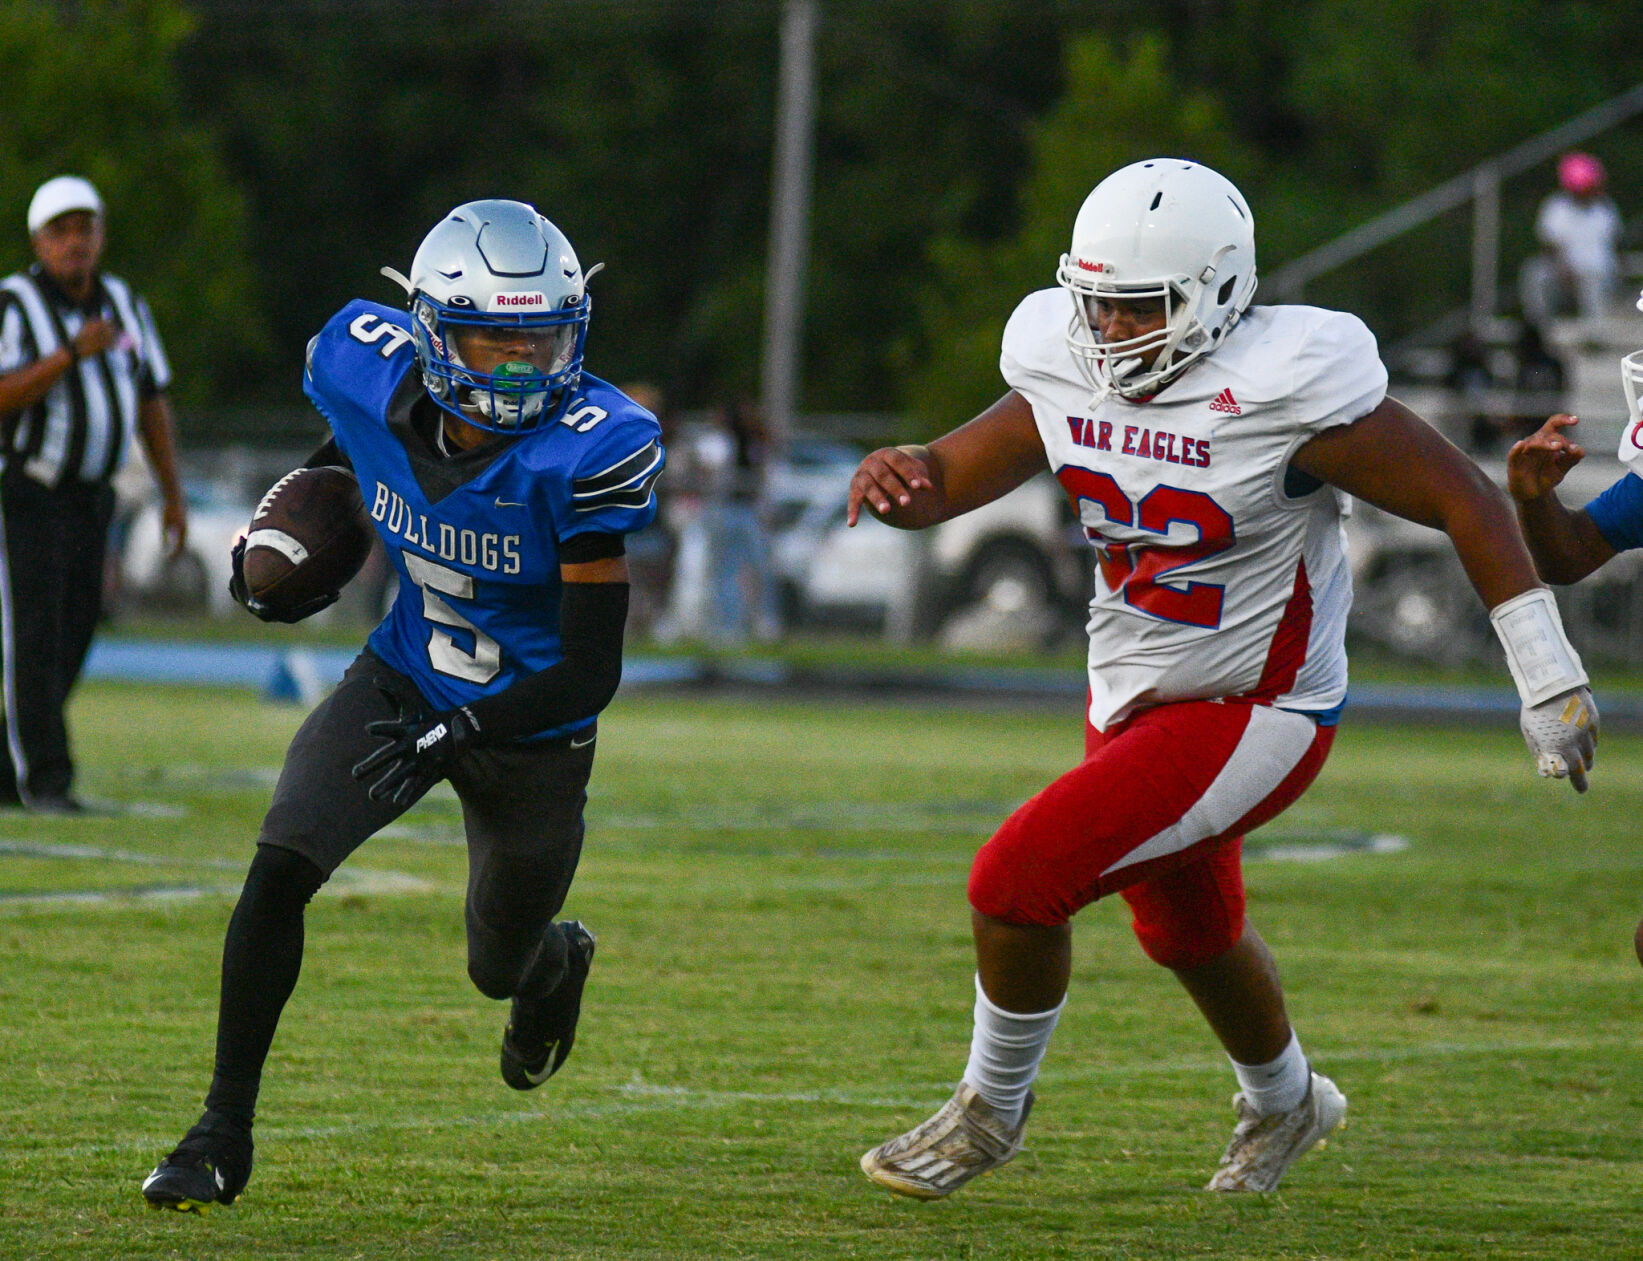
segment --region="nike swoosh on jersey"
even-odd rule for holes
[[[523,507],[526,505],[522,502],[506,501],[498,497],[494,502],[497,507]]]
[[[596,734],[581,741],[571,740],[569,747],[573,749],[581,748],[593,743],[596,739]]]

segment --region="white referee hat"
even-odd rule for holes
[[[96,188],[87,180],[79,176],[63,175],[48,180],[37,189],[28,207],[27,218],[28,230],[31,236],[56,217],[74,211],[89,211],[101,217],[105,209]]]

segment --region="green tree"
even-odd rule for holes
[[[596,311],[588,351],[591,370],[618,381],[649,377],[687,408],[758,391],[779,4],[590,1],[574,6],[508,2],[341,8],[292,0],[257,7],[200,0],[201,26],[182,59],[193,109],[229,138],[231,159],[256,208],[258,257],[282,362],[297,364],[308,336],[351,296],[398,300],[375,270],[386,262],[402,268],[438,214],[476,195],[529,198],[567,232],[584,261],[609,264],[593,285]],[[822,6],[819,108],[803,398],[808,409],[884,409],[896,400],[894,342],[914,311],[925,241],[942,231],[996,232],[1024,152],[1024,122],[1056,94],[1056,28],[1032,0],[922,4],[832,0]],[[266,383],[269,398],[295,395],[295,368]]]
[[[40,182],[59,173],[82,173],[97,185],[108,207],[108,267],[132,280],[149,298],[177,371],[176,396],[184,407],[183,438],[189,437],[186,408],[232,393],[241,380],[261,370],[268,344],[247,261],[246,203],[225,175],[210,129],[182,120],[171,58],[192,27],[188,13],[172,0],[88,0],[72,6],[17,0],[0,8],[0,118],[0,223],[14,226],[0,237],[0,264],[7,272],[32,262],[24,225],[27,201]]]
[[[1068,248],[1073,220],[1087,193],[1111,170],[1150,156],[1182,156],[1205,162],[1242,185],[1258,177],[1259,158],[1238,139],[1218,101],[1206,93],[1182,89],[1169,74],[1168,44],[1158,35],[1141,35],[1122,51],[1101,35],[1084,35],[1068,43],[1061,100],[1032,128],[1029,171],[1021,185],[1019,220],[1013,233],[994,245],[951,233],[936,238],[929,250],[930,279],[919,302],[920,325],[901,347],[907,369],[906,401],[910,427],[926,437],[979,411],[1005,391],[998,370],[999,341],[1008,315],[1027,292],[1053,285],[1058,258]]]
[[[1266,269],[1293,257],[1632,86],[1643,78],[1643,48],[1636,39],[1639,6],[1576,0],[1383,0],[1373,5],[1334,0],[1298,5],[1286,0],[1232,0],[1186,30],[1180,43],[1183,72],[1216,85],[1232,124],[1267,156],[1264,183],[1250,192]],[[1316,283],[1306,297],[1360,312],[1385,340],[1411,332],[1465,302],[1469,287],[1470,219],[1461,209]],[[1504,280],[1531,249],[1534,206],[1552,186],[1550,163],[1507,184],[1502,209]],[[1614,192],[1625,214],[1643,209],[1643,139],[1636,122],[1583,142],[1608,163]]]

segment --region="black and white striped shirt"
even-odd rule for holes
[[[38,264],[0,280],[0,376],[13,372],[66,346],[89,319],[102,317],[120,326],[124,335],[105,353],[80,359],[32,408],[0,417],[0,452],[7,467],[15,466],[45,486],[105,482],[121,467],[135,435],[140,403],[169,388],[171,368],[147,303],[123,279],[100,272],[90,299],[84,305],[72,302]]]

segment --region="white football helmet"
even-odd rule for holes
[[[1629,418],[1628,433],[1634,446],[1638,446],[1639,425],[1643,425],[1643,407],[1640,403],[1640,397],[1643,393],[1643,348],[1624,356],[1621,363],[1624,390],[1628,405]],[[1643,313],[1643,293],[1639,294],[1637,309]],[[1625,446],[1623,441],[1622,459],[1626,458]]]
[[[428,233],[415,254],[409,279],[390,267],[380,269],[409,292],[415,352],[426,389],[440,406],[480,429],[512,434],[557,420],[566,412],[579,384],[591,306],[581,265],[565,235],[530,205],[512,200],[479,200],[458,206]],[[481,371],[464,360],[458,344],[465,329],[520,330],[519,345],[530,345],[529,359],[515,358]]]
[[[1252,214],[1237,187],[1215,171],[1189,160],[1157,158],[1136,163],[1110,174],[1087,197],[1076,218],[1070,252],[1062,256],[1056,279],[1072,295],[1074,308],[1067,340],[1081,371],[1101,398],[1113,391],[1128,399],[1151,395],[1218,346],[1249,305],[1257,285]],[[1161,296],[1165,305],[1165,325],[1156,332],[1108,344],[1101,341],[1094,316],[1095,299],[1119,300]],[[1156,350],[1150,368],[1142,364]]]

